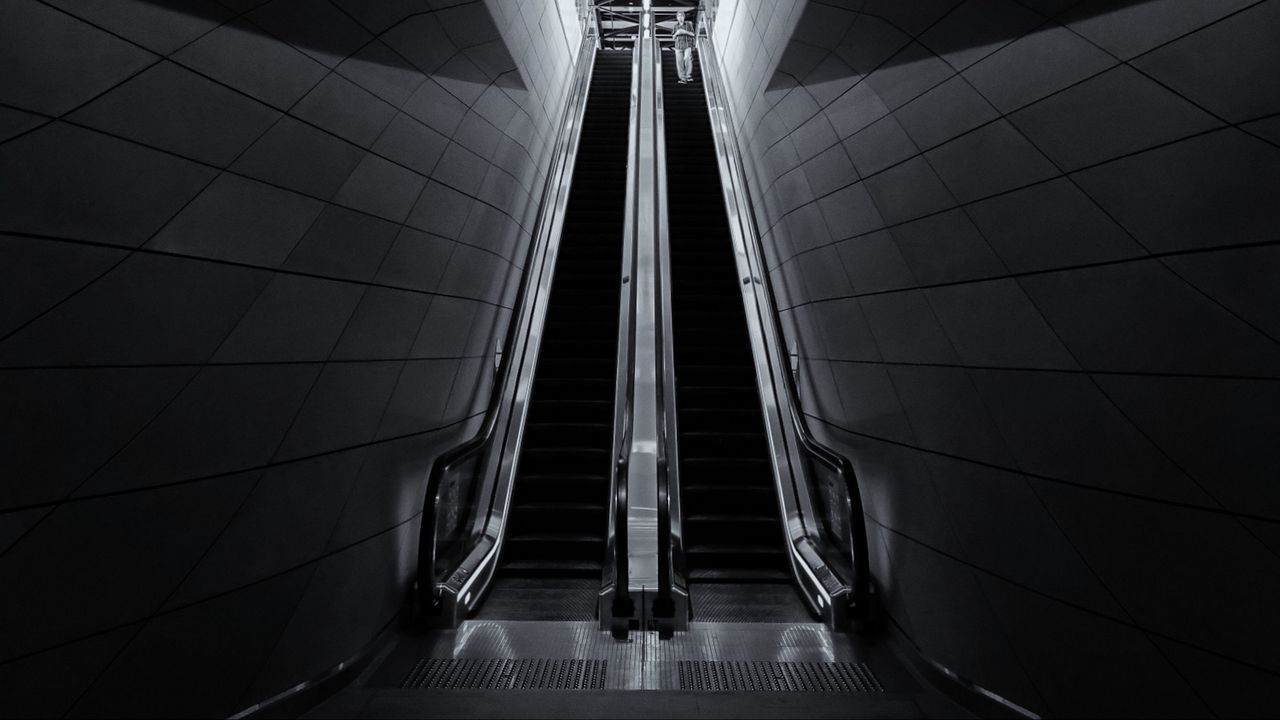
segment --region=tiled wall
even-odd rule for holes
[[[473,430],[491,385],[495,339],[505,330],[579,39],[571,3],[450,2],[443,0],[118,0],[111,2],[5,0],[0,6],[0,694],[4,714],[229,714],[314,676],[361,650],[397,613],[414,566],[424,476],[440,448]]]
[[[1280,201],[1280,2],[1241,0],[886,0],[804,1],[721,0],[714,36],[731,84],[736,125],[753,170],[752,190],[787,333],[800,355],[806,410],[817,430],[852,455],[864,490],[878,582],[889,616],[930,658],[1034,711],[1056,715],[1270,714],[1280,703],[1280,445]]]

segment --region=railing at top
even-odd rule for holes
[[[835,475],[847,502],[842,514],[847,524],[847,537],[838,540],[849,548],[851,578],[849,582],[848,618],[857,622],[867,621],[872,610],[868,541],[860,489],[854,469],[849,459],[815,437],[800,409],[800,392],[789,368],[779,366],[786,343],[778,322],[776,293],[767,270],[759,265],[760,237],[755,224],[755,211],[743,169],[736,156],[741,157],[742,148],[734,126],[729,117],[729,97],[705,24],[700,28],[699,51],[711,107],[721,115],[718,126],[713,115],[713,129],[723,142],[722,156],[728,175],[725,180],[739,207],[729,209],[740,226],[744,242],[756,246],[745,255],[751,271],[744,281],[761,287],[759,306],[760,323],[773,352],[765,352],[773,378],[782,383],[783,400],[789,409],[789,418],[796,442],[805,459],[819,464]],[[826,565],[842,565],[833,562],[827,557]]]

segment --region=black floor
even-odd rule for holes
[[[782,531],[748,335],[706,102],[695,55],[694,83],[678,84],[673,56],[663,57],[668,189],[681,487],[687,570],[696,592],[697,583],[789,583]],[[695,621],[699,604],[694,597]]]
[[[516,578],[539,579],[539,590],[563,590],[565,607],[594,608],[594,603],[577,602],[585,591],[592,599],[598,588],[604,558],[612,432],[613,403],[625,196],[631,57],[629,52],[601,52],[597,58],[588,100],[526,426],[497,588],[521,594]],[[491,615],[506,604],[501,597],[490,597],[484,611]],[[577,581],[594,578],[594,585]]]

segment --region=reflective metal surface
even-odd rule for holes
[[[618,642],[591,622],[524,622],[468,620],[455,630],[442,631],[418,642],[403,641],[366,683],[370,687],[399,687],[428,660],[602,661],[606,669],[602,688],[625,690],[681,690],[680,664],[688,662],[726,664],[807,666],[811,670],[838,664],[860,664],[878,685],[869,689],[907,692],[917,690],[919,686],[887,649],[860,646],[851,637],[830,633],[819,623],[746,624],[742,623],[699,623],[694,630],[675,633],[669,640],[660,639],[657,631],[633,632],[629,641]],[[851,685],[846,691],[868,691]]]
[[[826,718],[966,717],[965,710],[930,692],[886,643],[846,634],[831,634],[819,623],[699,623],[696,628],[662,641],[657,632],[632,632],[628,641],[618,642],[590,622],[505,622],[469,620],[459,628],[399,639],[350,687],[309,713],[308,717],[443,717],[589,717]]]
[[[657,357],[656,256],[659,204],[656,179],[656,134],[654,58],[655,47],[647,14],[642,39],[639,43],[639,97],[634,236],[634,310],[635,354],[633,359],[632,436],[630,449],[628,502],[629,570],[628,585],[632,594],[656,590],[658,582],[657,553],[657,483],[660,433],[658,407]]]
[[[604,680],[607,674],[607,661],[576,659],[456,659],[424,658],[419,661],[401,683],[400,687],[408,689],[485,690],[604,690]]]
[[[683,536],[680,497],[677,399],[673,348],[675,335],[673,319],[670,240],[667,195],[668,189],[662,61],[660,46],[655,39],[652,70],[654,79],[656,195],[657,199],[656,294],[657,349],[655,356],[658,363],[659,461],[657,504],[658,520],[657,541],[658,586],[653,615],[662,632],[687,629],[689,614],[689,592],[684,571]]]
[[[664,310],[661,253],[665,239],[666,219],[660,108],[660,60],[650,14],[642,15],[642,36],[635,46],[631,127],[629,135],[629,161],[624,250],[624,294],[621,306],[615,424],[615,448],[618,460],[615,473],[617,511],[625,500],[625,520],[619,512],[617,523],[611,523],[610,540],[616,556],[617,583],[602,593],[601,622],[620,635],[625,612],[626,626],[643,627],[651,611],[647,604],[661,587],[665,614],[674,621],[669,544],[659,540],[669,536],[666,433],[668,425],[663,398],[669,349],[662,344],[669,317]],[[628,604],[620,601],[624,578]]]
[[[678,512],[678,494],[672,494],[671,478],[675,473],[671,447],[674,428],[674,383],[672,374],[665,161],[665,140],[663,131],[660,45],[652,27],[652,15],[642,17],[642,36],[637,43],[633,129],[634,148],[627,224],[632,263],[630,365],[618,365],[630,369],[629,444],[626,451],[627,505],[626,531],[628,592],[637,603],[640,628],[656,622],[666,633],[687,623],[687,594],[675,571],[670,538],[679,531],[678,515],[673,528],[671,510],[673,498]]]

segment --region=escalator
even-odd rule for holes
[[[536,620],[590,619],[599,587],[605,554],[619,304],[619,286],[625,204],[632,52],[602,52],[597,55],[586,106],[570,197],[567,206],[513,494],[509,524],[495,584],[481,612],[481,617]]]
[[[598,51],[589,87],[585,63],[576,69],[568,132],[581,128],[571,184],[561,183],[551,210],[565,213],[558,241],[550,230],[527,266],[538,269],[536,291],[521,291],[524,340],[524,355],[507,355],[512,372],[483,432],[437,459],[428,484],[419,579],[420,625],[395,636],[351,685],[313,710],[314,717],[585,716],[674,715],[804,717],[963,717],[962,709],[926,691],[921,674],[901,662],[890,645],[839,631],[843,612],[863,607],[821,557],[824,547],[784,526],[783,519],[814,515],[798,508],[805,480],[792,456],[833,478],[854,479],[851,469],[809,436],[797,415],[788,415],[799,452],[785,453],[793,487],[780,496],[769,439],[777,434],[780,398],[795,397],[795,388],[756,384],[761,287],[744,296],[735,246],[744,216],[727,214],[742,182],[732,166],[721,179],[723,124],[713,127],[702,85],[677,83],[672,62],[656,62],[657,40],[637,53]],[[453,515],[468,517],[475,504],[478,532],[454,532]],[[778,329],[769,324],[763,352],[779,357]],[[620,287],[628,289],[629,314],[619,339]],[[663,67],[664,104],[655,103],[655,67]],[[664,161],[668,247],[661,247]],[[439,552],[438,537],[456,538],[460,551]],[[753,247],[740,245],[747,267],[760,267]],[[485,487],[477,504],[455,487]],[[713,98],[723,98],[716,67],[711,67]],[[558,140],[565,170],[573,147]],[[848,535],[854,546],[863,530],[852,523]],[[856,566],[866,567],[865,552],[855,549]],[[643,627],[638,641],[617,642]]]
[[[678,84],[674,58],[664,58],[663,74],[673,330],[681,494],[686,571],[693,605],[693,620],[706,619],[712,608],[740,605],[741,611],[728,619],[809,620],[797,594],[792,587],[751,348],[707,106],[695,53],[694,82]],[[741,615],[749,607],[758,615],[763,610],[764,618]]]

